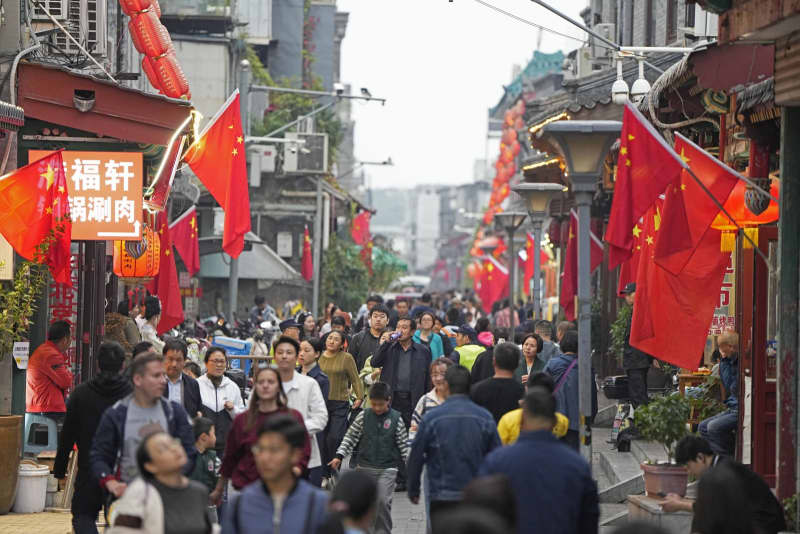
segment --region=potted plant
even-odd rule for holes
[[[659,463],[647,462],[642,464],[642,469],[644,473],[645,489],[648,496],[662,496],[669,493],[674,493],[685,496],[688,476],[685,466],[679,466],[674,463],[674,448],[678,441],[689,433],[687,427],[687,422],[690,410],[690,404],[688,400],[677,393],[668,395],[654,398],[648,405],[637,408],[634,414],[634,423],[641,436],[645,439],[659,443],[664,447],[668,459],[668,463]]]

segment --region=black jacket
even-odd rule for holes
[[[66,415],[63,427],[59,437],[58,449],[54,467],[54,474],[57,479],[65,476],[70,452],[76,443],[78,447],[78,478],[90,476],[90,466],[89,455],[93,439],[103,413],[106,409],[131,392],[131,384],[122,374],[111,375],[106,373],[102,373],[87,382],[78,385],[68,398]]]
[[[202,403],[199,389],[199,385],[195,379],[182,372],[181,378],[183,385],[183,400],[182,405],[190,418],[193,419],[197,416],[197,412],[202,410]],[[169,385],[166,383],[163,395],[165,398],[169,398]]]
[[[352,355],[359,371],[363,368],[367,359],[375,353],[379,344],[380,339],[373,336],[369,328],[365,328],[353,337],[349,346],[348,352]]]
[[[394,392],[397,388],[397,375],[398,359],[402,357],[412,357],[410,381],[411,406],[415,406],[420,398],[431,388],[430,373],[430,368],[432,357],[430,350],[423,345],[412,342],[406,355],[399,341],[391,342],[387,341],[378,347],[377,351],[372,356],[371,364],[373,368],[381,368],[380,380],[388,384]]]
[[[492,346],[478,356],[473,364],[471,371],[471,385],[491,377],[494,375],[493,346]]]
[[[651,366],[654,358],[650,355],[630,345],[631,323],[629,322],[626,329],[626,339],[623,354],[623,369],[638,369],[647,368]]]

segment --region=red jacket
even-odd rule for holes
[[[65,399],[65,391],[73,384],[73,374],[68,370],[65,357],[51,341],[47,341],[36,349],[29,359],[26,377],[26,412],[66,412]]]

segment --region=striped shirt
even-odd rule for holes
[[[335,401],[348,401],[350,396],[349,388],[353,387],[357,399],[363,399],[364,395],[363,388],[354,359],[349,353],[343,352],[339,352],[334,355],[329,357],[324,352],[317,362],[323,372],[328,376],[330,383],[330,390],[328,400]]]
[[[409,438],[409,444],[413,442],[417,432],[419,424],[426,413],[431,409],[439,406],[440,402],[434,388],[422,397],[419,400],[412,415],[408,438]]]

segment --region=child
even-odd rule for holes
[[[216,443],[215,425],[210,418],[202,417],[196,417],[193,421],[193,428],[195,439],[195,447],[198,453],[194,469],[189,478],[204,484],[211,493],[215,488],[219,477],[220,461],[217,456],[214,447]],[[216,506],[210,506],[213,510],[212,517],[216,519]]]
[[[379,485],[381,494],[373,532],[377,534],[392,534],[391,504],[399,462],[407,462],[408,455],[407,432],[399,412],[390,408],[391,394],[390,388],[385,382],[377,382],[370,388],[369,395],[370,405],[358,414],[346,433],[337,451],[336,456],[329,464],[333,469],[338,469],[344,457],[351,453],[358,443],[357,469],[373,477]]]

